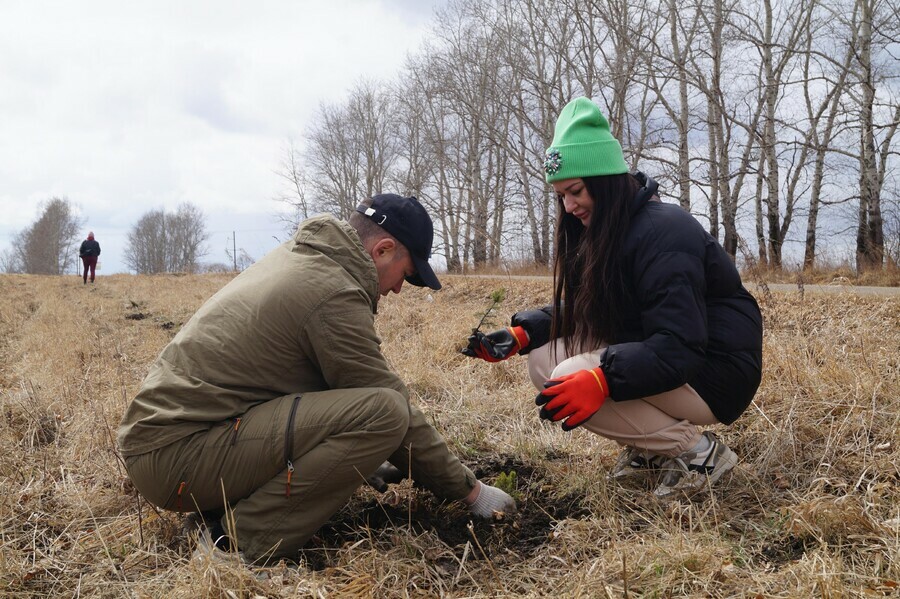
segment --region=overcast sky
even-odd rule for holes
[[[211,234],[206,262],[223,262],[234,229],[238,244],[257,259],[277,243],[273,236],[284,234],[277,220],[278,166],[287,140],[300,138],[319,104],[339,102],[360,77],[391,79],[399,72],[408,53],[417,51],[428,33],[434,10],[446,0],[189,0],[152,2],[0,0],[0,250],[8,248],[13,235],[31,224],[39,214],[39,203],[54,196],[67,197],[87,220],[83,236],[92,229],[102,246],[101,275],[127,271],[122,259],[127,231],[144,212],[154,209],[174,210],[180,202],[193,202],[206,213]]]

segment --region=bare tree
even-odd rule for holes
[[[691,66],[686,72],[693,74],[695,87],[704,95],[706,113],[701,115],[706,128],[707,150],[702,160],[706,167],[706,179],[703,183],[708,187],[707,203],[711,235],[721,240],[727,253],[735,258],[739,243],[737,226],[738,210],[746,175],[752,173],[753,151],[758,145],[756,133],[764,104],[761,90],[752,80],[753,74],[759,72],[759,68],[751,63],[745,46],[738,43],[738,36],[732,25],[732,6],[723,0],[698,0],[695,10],[699,16],[701,26],[696,38],[698,51],[684,53]],[[760,244],[761,259],[765,259],[765,244]],[[720,222],[723,235],[718,234]]]
[[[18,267],[23,273],[63,275],[69,267],[74,267],[77,262],[78,231],[83,226],[83,220],[76,216],[74,209],[67,198],[55,197],[41,204],[39,217],[32,225],[14,236],[13,249],[14,257],[10,257],[11,265]]]
[[[167,265],[168,241],[165,224],[166,216],[164,209],[150,211],[144,214],[132,228],[128,235],[127,244],[124,253],[124,263],[138,274],[153,274],[167,272]]]
[[[590,70],[604,76],[583,79],[587,95],[599,95],[605,112],[609,116],[612,134],[621,141],[632,170],[636,170],[645,154],[646,145],[656,136],[648,116],[656,109],[657,98],[649,87],[650,69],[657,67],[647,60],[652,54],[652,45],[644,32],[656,30],[660,20],[645,0],[571,0],[577,5],[584,4],[573,16],[577,30],[581,32],[587,47],[595,49],[594,65]],[[578,72],[577,65],[572,67]]]
[[[659,162],[670,167],[675,173],[674,178],[678,186],[678,201],[683,209],[691,210],[691,189],[692,183],[690,147],[691,119],[697,116],[691,114],[690,94],[693,77],[688,70],[688,55],[694,51],[694,41],[699,32],[700,14],[697,5],[690,5],[672,0],[662,0],[659,9],[659,26],[637,34],[647,39],[654,49],[648,53],[648,83],[675,129],[675,160],[657,157]],[[670,92],[674,81],[676,93]]]
[[[450,0],[434,21],[434,34],[420,54],[410,57],[396,85],[360,84],[340,106],[324,106],[306,137],[302,164],[292,147],[281,170],[297,213],[320,209],[345,217],[360,198],[389,182],[394,190],[418,196],[435,218],[437,246],[451,272],[500,262],[514,254],[548,264],[557,205],[539,164],[560,110],[570,99],[583,94],[597,101],[609,119],[632,167],[648,171],[686,208],[709,221],[709,230],[734,258],[742,244],[741,233],[756,234],[759,263],[778,269],[793,223],[806,213],[805,264],[813,264],[818,231],[859,230],[858,253],[873,263],[883,263],[884,217],[885,189],[894,189],[895,135],[900,115],[893,78],[896,74],[897,0],[754,0],[741,3],[730,0],[487,0],[478,3]],[[828,208],[854,197],[861,202],[852,218]],[[705,195],[705,206],[693,201]]]
[[[900,101],[895,97],[885,96],[884,90],[878,87],[885,84],[886,71],[896,70],[897,57],[890,54],[889,46],[896,46],[900,32],[897,6],[890,1],[878,0],[856,0],[859,19],[854,73],[858,90],[856,94],[859,113],[859,200],[856,254],[858,271],[882,268],[884,258],[884,236],[882,210],[882,193],[894,135],[900,122]],[[879,64],[879,51],[885,52],[886,64]],[[880,111],[887,122],[876,122]]]
[[[428,95],[417,77],[404,77],[393,89],[395,105],[397,109],[395,113],[398,157],[397,164],[392,180],[395,189],[403,193],[413,195],[422,201],[431,190],[430,180],[433,176],[433,162],[429,145],[429,137],[426,130],[428,126]],[[417,70],[413,62],[408,62],[406,68],[412,73]]]
[[[11,274],[17,273],[21,273],[23,270],[18,252],[11,248],[5,248],[0,254],[0,272]]]
[[[291,232],[295,229],[298,223],[310,217],[311,209],[307,196],[309,185],[306,171],[303,167],[303,155],[293,140],[289,140],[283,150],[282,161],[275,173],[282,180],[283,190],[275,199],[280,202],[287,205],[290,212],[286,215],[278,215],[281,220]]]
[[[205,216],[198,207],[190,203],[183,203],[178,208],[174,215],[168,216],[167,221],[171,243],[171,252],[170,272],[194,272],[199,264],[199,260],[206,254],[207,250],[205,244],[209,236],[206,231]]]
[[[505,181],[510,165],[510,158],[505,145],[499,142],[508,134],[510,123],[509,111],[505,109],[506,101],[514,91],[510,89],[510,70],[500,59],[502,46],[495,35],[498,13],[492,7],[475,4],[451,3],[450,8],[441,15],[436,30],[442,48],[435,52],[430,63],[431,74],[439,83],[433,90],[440,104],[454,141],[447,149],[452,156],[451,167],[444,172],[450,193],[459,190],[460,200],[455,209],[463,215],[461,234],[465,243],[460,263],[468,263],[470,255],[473,264],[479,266],[496,261],[502,241],[503,217],[508,191]]]
[[[307,175],[310,186],[315,195],[315,208],[331,213],[340,218],[348,218],[361,200],[383,191],[398,155],[393,117],[393,98],[386,86],[369,81],[363,81],[352,90],[346,103],[338,106],[324,105],[320,107],[315,125],[310,128],[306,137],[305,164],[309,165]]]
[[[554,123],[558,110],[570,99],[561,86],[569,78],[563,75],[572,63],[560,40],[568,39],[572,26],[567,11],[555,10],[556,5],[548,0],[503,0],[498,4],[501,16],[498,38],[516,90],[505,101],[511,117],[510,133],[505,138],[515,175],[515,193],[522,195],[522,219],[526,225],[534,263],[542,265],[550,264],[551,237],[556,215],[555,195],[544,182],[544,173],[541,167],[544,151],[551,143]],[[593,71],[585,65],[584,81],[593,81]]]
[[[459,272],[463,266],[461,232],[464,214],[457,196],[461,191],[454,183],[453,173],[457,169],[454,154],[458,149],[456,138],[458,131],[446,99],[441,96],[438,79],[432,74],[440,67],[433,54],[409,60],[403,79],[408,82],[409,91],[422,101],[414,108],[405,102],[401,103],[406,124],[403,129],[408,135],[418,131],[423,137],[421,144],[408,145],[405,159],[408,164],[408,173],[402,177],[418,195],[437,223],[435,253],[445,256],[448,272]]]
[[[175,213],[167,213],[163,210],[155,210],[145,213],[129,232],[127,245],[125,251],[125,263],[138,274],[155,274],[169,272],[197,272],[200,266],[199,260],[206,254],[205,243],[208,237],[203,213],[193,204],[185,203],[180,205]]]
[[[240,272],[251,266],[256,260],[247,252],[245,248],[241,247],[234,249],[226,247],[225,253],[229,263],[225,271],[220,270],[219,265],[206,265],[207,272]]]
[[[360,157],[362,176],[353,209],[359,200],[387,191],[386,185],[399,154],[398,144],[397,125],[394,117],[396,104],[394,96],[386,85],[365,81],[357,85],[351,93],[346,109],[354,132],[358,135],[357,149]]]
[[[895,186],[890,193],[886,194],[884,205],[884,229],[885,247],[884,246],[886,266],[895,268],[900,267],[900,194]]]
[[[845,40],[842,45],[841,37],[825,36],[825,25],[831,22],[826,12],[824,25],[818,28],[808,27],[804,41],[805,53],[803,67],[803,91],[806,114],[807,128],[802,138],[802,144],[812,152],[813,170],[809,185],[810,191],[804,251],[803,268],[808,269],[814,267],[816,256],[817,230],[826,170],[826,159],[836,132],[836,123],[853,55],[853,40]],[[843,59],[839,61],[828,49],[846,45]],[[811,83],[818,80],[825,87],[816,100]],[[814,40],[826,37],[825,43],[828,47],[819,47]]]
[[[316,208],[346,219],[355,206],[357,199],[356,194],[361,178],[361,169],[355,135],[352,130],[354,125],[349,119],[343,107],[331,105],[321,105],[318,111],[315,124],[311,127],[307,134],[306,162],[309,166],[311,173],[310,179]]]

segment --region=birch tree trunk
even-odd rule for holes
[[[861,272],[882,267],[884,246],[877,154],[875,140],[873,107],[875,102],[875,84],[873,75],[872,50],[873,22],[876,0],[859,0],[860,14],[860,22],[857,57],[861,87],[860,112],[860,151],[859,202],[856,252],[857,260],[857,270]]]
[[[806,144],[814,153],[812,178],[810,184],[809,208],[804,248],[803,269],[814,268],[816,257],[817,229],[825,171],[825,163],[834,135],[836,119],[838,115],[853,54],[851,42],[847,47],[843,60],[833,66],[837,69],[836,79],[815,110],[810,95],[809,85],[804,86],[809,127]],[[810,68],[810,60],[813,54],[813,36],[811,30],[806,40],[807,55],[804,64],[804,81],[813,81],[814,75]],[[819,132],[819,124],[823,115],[826,117],[824,127]]]

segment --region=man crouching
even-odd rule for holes
[[[416,199],[383,193],[364,202],[346,223],[325,215],[302,222],[294,236],[230,282],[204,304],[160,354],[124,416],[117,438],[130,476],[138,491],[151,503],[171,511],[223,511],[227,504],[233,511],[233,528],[217,520],[209,524],[214,539],[224,546],[226,527],[249,561],[293,556],[385,460],[441,498],[465,501],[475,516],[490,518],[495,511],[510,512],[516,504],[504,491],[482,483],[450,452],[444,440],[410,401],[407,389],[385,360],[373,325],[379,297],[400,292],[404,282],[439,290],[440,284],[428,262],[433,238],[433,222]]]

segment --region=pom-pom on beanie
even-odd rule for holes
[[[562,110],[557,120],[551,147],[546,150],[543,164],[546,182],[550,183],[561,180],[594,176],[614,175],[627,173],[629,169],[624,159],[620,143],[611,134],[608,121],[600,111],[597,105],[587,98],[581,97],[569,102]]]

